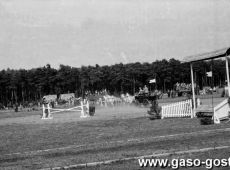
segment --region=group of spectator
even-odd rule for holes
[[[191,90],[192,86],[190,82],[190,84],[182,83],[178,83],[178,81],[175,85],[175,90],[179,91],[184,90]]]
[[[101,90],[97,90],[94,92],[89,91],[85,91],[85,94],[84,92],[85,96],[95,95],[98,96],[108,95],[108,91],[105,89]]]

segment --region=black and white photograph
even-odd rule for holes
[[[197,170],[230,170],[230,58],[230,0],[224,0],[0,0],[0,170],[136,170],[149,169],[163,170],[184,169]]]

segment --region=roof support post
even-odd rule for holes
[[[194,109],[193,107],[193,112],[191,116],[192,119],[195,115],[196,106],[195,99],[195,89],[194,85],[193,70],[193,66],[191,61],[190,65],[191,75],[192,90],[193,103]]]
[[[228,97],[230,97],[230,87],[229,74],[228,61],[228,59],[227,54],[225,58],[226,62],[226,71],[227,81],[228,89],[227,87],[228,91]]]

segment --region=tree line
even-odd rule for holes
[[[72,67],[65,65],[60,65],[58,69],[52,68],[50,64],[45,65],[47,66],[27,70],[23,69],[16,70],[14,69],[8,69],[0,71],[0,103],[6,105],[9,103],[22,103],[30,101],[38,101],[45,95],[51,94],[74,93],[78,96],[82,96],[87,91],[95,92],[105,89],[111,94],[117,95],[123,93],[128,93],[133,94],[138,91],[139,87],[146,85],[151,89],[156,89],[164,91],[171,89],[173,89],[175,83],[190,83],[190,67],[188,63],[181,63],[179,60],[173,59],[167,60],[160,60],[150,63],[142,63],[138,62],[125,64],[116,64],[109,66],[108,65],[102,66],[97,65],[93,66],[83,66],[79,68]],[[195,82],[202,88],[204,86],[211,85],[211,81],[209,77],[206,76],[206,72],[210,71],[212,63],[210,62],[199,62],[194,65]],[[225,61],[221,60],[214,60],[213,65],[213,82],[215,86],[222,86],[225,82]],[[156,84],[149,84],[149,79],[156,79]]]

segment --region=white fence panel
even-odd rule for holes
[[[164,106],[162,106],[162,110],[161,115],[162,113],[162,119],[166,117],[187,117],[192,116],[192,101],[190,100],[185,100],[187,101],[183,101],[174,103]]]

